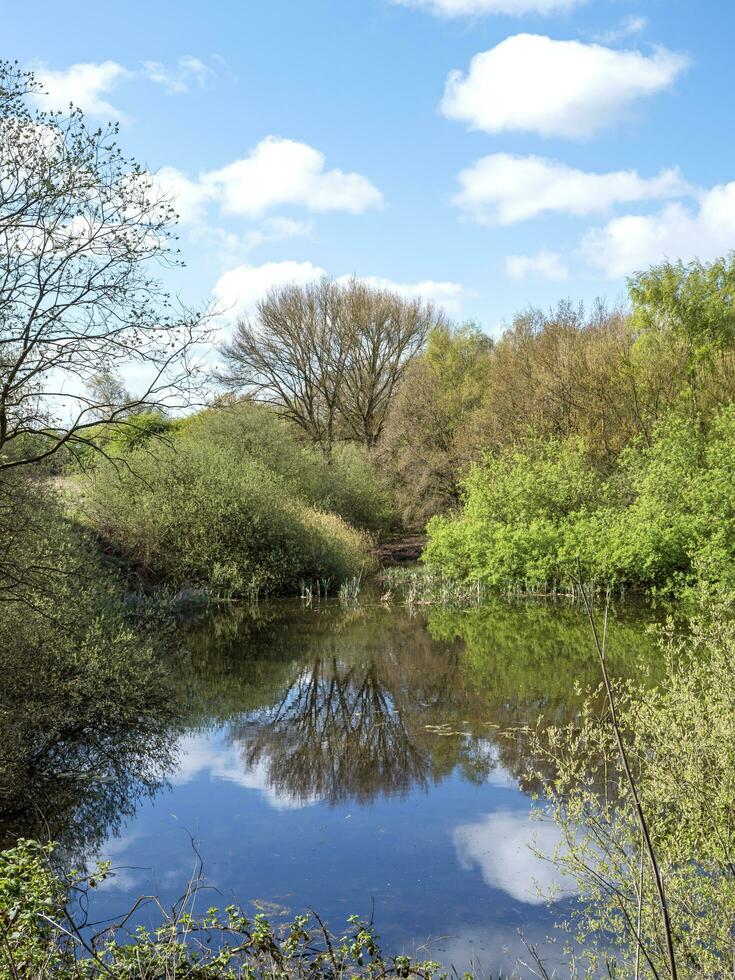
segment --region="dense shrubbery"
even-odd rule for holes
[[[289,493],[315,508],[336,513],[349,523],[373,533],[381,533],[390,528],[395,520],[391,490],[385,478],[380,474],[373,458],[363,447],[349,442],[335,446],[328,455],[301,436],[295,426],[278,413],[246,401],[224,400],[214,408],[189,417],[180,423],[181,443],[185,445],[205,445],[224,450],[242,462],[255,461],[281,478]]]
[[[411,362],[397,395],[383,440],[382,456],[396,486],[404,514],[413,523],[458,505],[458,489],[473,462],[478,463],[489,454],[505,459],[517,449],[536,454],[540,444],[572,441],[604,478],[617,468],[621,454],[636,441],[649,446],[657,427],[672,413],[700,419],[703,425],[735,398],[735,334],[732,297],[735,293],[735,258],[731,256],[711,263],[664,263],[634,276],[629,283],[631,310],[608,310],[599,304],[589,311],[564,303],[547,313],[537,310],[523,311],[494,343],[472,327],[433,332],[425,354]]]
[[[286,422],[264,409],[242,403],[207,412],[186,421],[172,445],[159,445],[154,455],[146,449],[130,452],[123,468],[109,464],[97,466],[89,481],[84,509],[95,530],[144,573],[163,584],[176,586],[193,585],[241,596],[296,592],[304,581],[329,580],[332,588],[372,566],[371,539],[359,526],[377,530],[390,518],[388,497],[363,451],[353,446],[327,459],[317,450],[299,443]]]
[[[484,361],[485,396],[455,430],[465,445],[461,499],[460,511],[431,519],[426,560],[434,570],[463,581],[477,581],[497,590],[542,591],[568,587],[581,561],[585,575],[599,583],[678,593],[698,583],[731,586],[735,561],[732,478],[735,466],[735,338],[732,297],[735,290],[735,256],[709,263],[665,263],[633,277],[629,283],[631,314],[596,309],[590,318],[564,304],[548,318],[534,311],[518,318]]]
[[[576,565],[579,558],[587,576],[601,583],[676,592],[700,580],[719,585],[733,584],[732,560],[735,550],[735,407],[727,406],[705,427],[691,417],[671,416],[658,425],[650,446],[633,444],[624,451],[614,472],[604,479],[576,443],[545,442],[536,450],[510,451],[475,467],[466,481],[464,507],[459,516],[437,517],[429,524],[430,540],[425,557],[429,565],[461,579],[476,579],[495,588],[543,590],[567,585],[577,573]]]

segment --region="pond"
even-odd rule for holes
[[[171,668],[177,706],[166,749],[100,790],[105,802],[86,809],[83,826],[77,821],[68,852],[110,860],[117,871],[94,893],[93,919],[120,916],[140,894],[157,894],[168,905],[181,895],[195,866],[194,840],[211,890],[200,898],[200,908],[237,901],[279,919],[312,907],[336,930],[343,929],[349,914],[372,916],[386,951],[416,953],[464,969],[473,961],[487,974],[510,969],[523,948],[518,934],[541,946],[550,965],[561,955],[545,941],[574,900],[572,883],[554,880],[553,869],[528,849],[533,836],[548,851],[556,841],[551,825],[530,822],[531,788],[522,780],[530,761],[527,725],[569,722],[578,710],[582,688],[598,683],[598,668],[583,611],[567,604],[492,604],[477,608],[413,612],[366,595],[358,604],[271,602],[252,610],[231,608],[182,628],[179,656]],[[640,656],[654,657],[654,642],[644,629],[652,613],[624,605],[611,615],[610,664],[620,674],[633,669]],[[550,904],[541,895],[553,886],[558,892]]]

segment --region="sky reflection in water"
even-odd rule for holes
[[[336,602],[309,609],[292,603],[273,603],[252,616],[242,610],[215,617],[186,632],[176,680],[183,721],[178,734],[177,762],[161,789],[97,853],[120,869],[95,898],[96,917],[121,913],[139,893],[157,891],[167,903],[179,896],[195,864],[189,835],[198,840],[208,882],[214,890],[200,905],[253,902],[276,917],[314,907],[338,931],[352,912],[369,918],[374,900],[376,928],[388,949],[416,950],[464,968],[474,957],[487,972],[510,968],[520,949],[519,928],[529,941],[542,942],[568,908],[575,889],[527,847],[532,838],[548,853],[558,840],[551,824],[529,821],[530,799],[518,786],[528,762],[528,738],[519,729],[539,718],[558,723],[572,718],[579,702],[573,684],[597,683],[585,624],[579,611],[565,606],[492,607],[418,616],[368,603],[357,609],[342,609]],[[622,672],[651,644],[642,634],[640,615],[627,612],[613,618],[610,657]],[[549,908],[542,897],[554,889],[557,901]],[[546,954],[552,963],[558,955],[551,945]]]

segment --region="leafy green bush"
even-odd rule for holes
[[[45,482],[16,476],[1,481],[0,545],[0,677],[0,839],[7,827],[29,831],[42,826],[64,834],[64,845],[71,848],[90,839],[130,811],[133,795],[152,787],[168,747],[173,713],[171,692],[160,656],[165,650],[166,629],[152,611],[130,606],[111,570],[101,564],[91,541],[65,518],[58,500]]]
[[[593,509],[600,492],[601,480],[585,461],[581,448],[574,444],[547,443],[536,451],[520,450],[489,459],[473,468],[465,484],[463,509],[459,516],[435,517],[428,524],[429,541],[424,557],[428,565],[460,579],[475,580],[498,589],[506,589],[523,584],[531,588],[542,588],[566,580],[568,558],[576,550],[576,529]]]
[[[685,639],[668,629],[660,636],[661,661],[668,666],[659,683],[652,687],[643,674],[633,680],[613,682],[614,699],[628,759],[664,886],[677,976],[689,979],[730,976],[735,968],[735,885],[732,861],[735,832],[735,632],[731,595],[693,622]],[[571,924],[592,974],[619,977],[668,977],[672,976],[652,867],[642,841],[639,812],[624,771],[609,712],[600,710],[599,697],[589,693],[579,714],[570,725],[545,730],[535,739],[536,771],[529,774],[535,783],[542,773],[547,806],[560,829],[562,844],[552,857],[562,872],[576,880],[581,897],[573,912]]]
[[[133,450],[173,435],[179,429],[180,421],[168,418],[159,412],[149,411],[129,415],[114,422],[101,423],[86,430],[83,435],[86,443],[76,442],[63,456],[67,471],[76,469],[80,464],[84,469],[96,466],[105,456],[115,459],[122,459]]]
[[[94,528],[126,558],[162,584],[177,586],[190,585],[209,587],[240,596],[296,592],[301,582],[327,578],[338,584],[371,564],[371,542],[366,534],[351,527],[337,515],[315,510],[294,493],[293,482],[255,457],[236,454],[231,446],[188,436],[169,447],[162,446],[155,457],[145,452],[131,453],[123,470],[109,465],[99,467],[90,478],[85,511]]]
[[[180,424],[181,442],[187,445],[202,445],[224,450],[243,462],[256,461],[269,471],[279,476],[290,493],[316,509],[335,512],[351,524],[374,533],[386,531],[396,522],[390,487],[375,465],[371,456],[364,447],[351,443],[335,446],[329,455],[301,437],[294,425],[272,410],[241,400],[224,402],[215,407],[183,420]]]
[[[735,579],[735,406],[726,406],[706,429],[698,419],[671,414],[658,426],[650,446],[632,444],[621,454],[617,468],[605,479],[588,464],[579,444],[547,443],[534,452],[528,450],[505,453],[474,468],[466,482],[461,514],[431,520],[425,559],[431,568],[462,580],[476,580],[495,589],[546,589],[570,584],[580,560],[587,577],[603,584],[629,586],[667,592],[680,592],[700,582],[731,586]]]

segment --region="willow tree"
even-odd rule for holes
[[[230,389],[246,393],[255,400],[275,406],[327,451],[338,438],[351,439],[372,449],[384,429],[390,404],[406,368],[424,347],[431,329],[445,323],[444,315],[431,304],[367,285],[359,280],[336,281],[325,278],[305,285],[290,284],[272,289],[258,304],[254,318],[239,320],[231,340],[221,347],[224,364],[219,377]]]
[[[201,312],[180,307],[162,288],[159,269],[179,264],[174,225],[176,216],[168,199],[156,192],[154,178],[118,149],[114,124],[91,130],[78,109],[47,113],[34,110],[30,104],[38,86],[32,75],[0,62],[0,472],[50,457],[63,447],[88,442],[87,429],[131,415],[131,409],[182,405],[190,399],[194,377],[188,354],[195,342],[202,339],[206,317]],[[108,399],[93,379],[126,369],[145,379],[142,390],[122,404]]]

